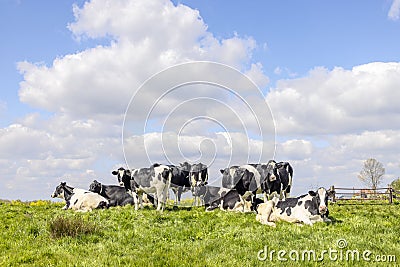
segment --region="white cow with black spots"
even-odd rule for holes
[[[273,199],[259,205],[257,209],[257,213],[256,220],[263,224],[275,227],[275,222],[280,221],[285,221],[295,223],[303,223],[307,225],[312,225],[317,222],[329,222],[330,220],[328,217],[329,213],[328,208],[328,197],[334,193],[321,187],[316,192],[310,191],[305,195],[294,198],[287,198],[284,200],[280,200],[276,197]]]
[[[66,182],[61,182],[56,188],[54,192],[51,196],[53,198],[60,198],[65,200],[66,204],[62,209],[71,209],[77,211],[84,212],[91,211],[98,208],[108,208],[109,204],[108,200],[100,195],[83,189],[74,188],[66,185]]]

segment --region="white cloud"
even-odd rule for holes
[[[398,20],[400,17],[400,0],[393,0],[392,4],[389,10],[388,15],[389,19],[394,20]]]
[[[150,76],[165,68],[175,64],[192,60],[209,60],[224,63],[247,72],[263,85],[269,80],[262,72],[262,64],[253,63],[248,71],[245,67],[250,60],[252,51],[256,46],[256,42],[251,38],[241,38],[236,35],[228,39],[218,39],[209,32],[198,11],[183,5],[174,6],[170,1],[150,1],[94,0],[85,4],[82,8],[74,6],[75,22],[68,26],[77,37],[84,36],[91,38],[111,36],[113,40],[110,46],[100,46],[77,53],[55,59],[51,66],[47,66],[23,62],[17,64],[25,80],[21,82],[19,94],[21,101],[35,107],[49,111],[66,113],[79,118],[90,118],[102,116],[115,116],[123,114],[130,98],[139,86]]]
[[[252,61],[252,52],[257,46],[255,40],[250,37],[243,38],[234,33],[231,38],[223,39],[215,37],[208,29],[199,12],[183,5],[177,5],[165,0],[157,1],[93,0],[80,7],[74,5],[73,9],[75,20],[67,26],[77,40],[104,38],[110,40],[110,44],[87,49],[79,52],[58,57],[49,65],[27,62],[20,62],[17,67],[23,76],[19,92],[21,102],[51,114],[43,117],[40,112],[27,115],[19,119],[15,124],[0,130],[2,176],[6,179],[0,184],[0,188],[9,188],[7,193],[0,189],[0,196],[35,198],[40,195],[40,187],[46,187],[45,199],[62,177],[84,188],[98,174],[106,181],[115,182],[109,171],[123,161],[121,138],[123,116],[129,100],[143,82],[152,75],[172,65],[193,60],[216,61],[238,68],[263,85],[269,80],[262,72],[262,65]],[[165,98],[158,111],[160,116],[168,114],[172,108],[181,103],[185,98],[181,96],[172,95]],[[222,136],[202,142],[200,146],[203,151],[212,153],[214,140],[219,146],[226,140]],[[158,90],[148,90],[140,105],[152,105]],[[215,90],[203,90],[197,91],[215,99]],[[236,117],[227,116],[226,120],[233,125],[238,122]],[[229,103],[227,94],[217,94],[220,99]],[[215,106],[209,110],[217,114],[222,112]],[[175,120],[171,120],[170,128],[175,129],[183,125],[173,126]],[[132,151],[142,152],[140,145]],[[138,157],[145,159],[145,154],[139,152]],[[189,112],[185,118],[190,118],[195,113]],[[192,132],[189,138],[196,138],[196,133]],[[195,111],[196,107],[192,106],[190,110]],[[150,153],[159,153],[158,149]],[[29,188],[35,188],[31,193]],[[180,119],[175,123],[182,123]]]
[[[377,62],[358,66],[350,70],[346,70],[342,68],[335,68],[330,71],[324,68],[314,68],[307,77],[296,79],[279,81],[276,88],[271,90],[266,99],[271,108],[274,115],[278,134],[290,134],[294,135],[305,134],[332,134],[352,132],[358,132],[362,130],[397,129],[400,124],[400,107],[397,102],[400,97],[400,63],[393,62],[387,63]]]
[[[98,179],[106,183],[116,183],[110,171],[124,164],[121,140],[123,116],[129,100],[143,82],[152,75],[172,65],[193,60],[214,60],[237,68],[245,73],[261,88],[269,83],[261,64],[252,61],[252,53],[258,43],[251,37],[243,38],[234,34],[232,38],[220,39],[209,31],[199,12],[183,5],[175,5],[166,0],[158,1],[93,0],[82,7],[74,6],[75,21],[68,26],[76,39],[93,38],[109,38],[110,45],[100,46],[57,58],[49,66],[27,62],[19,63],[18,68],[23,75],[19,93],[21,101],[40,110],[48,111],[51,115],[43,116],[39,113],[28,114],[11,125],[0,130],[0,196],[10,198],[47,198],[61,180],[86,189],[92,179]],[[387,167],[387,181],[395,177],[400,164],[396,148],[400,146],[400,124],[398,100],[400,96],[400,64],[376,62],[355,67],[349,70],[338,67],[332,70],[316,67],[305,77],[279,81],[266,97],[274,115],[278,136],[276,161],[290,161],[295,170],[293,195],[300,194],[318,185],[328,186],[335,185],[352,186],[358,183],[356,176],[366,158],[375,157]],[[159,95],[158,85],[171,86],[182,77],[176,75],[175,80],[170,77],[143,91],[143,95],[136,107],[139,111],[126,126],[141,130],[140,134],[128,134],[124,148],[131,167],[148,166],[147,152],[151,161],[168,162],[163,152],[175,163],[186,160],[201,161],[211,165],[210,178],[217,179],[219,167],[247,162],[264,162],[274,156],[274,137],[268,136],[263,142],[256,133],[258,125],[252,113],[247,111],[243,101],[220,89],[196,85],[173,92],[160,100],[149,123],[154,123],[143,132],[143,118]],[[230,85],[236,85],[256,114],[261,108],[266,115],[257,119],[270,121],[269,110],[251,98],[254,94],[241,80],[233,79]],[[228,80],[233,76],[211,71],[207,74],[210,79]],[[206,96],[219,101],[197,102],[191,99]],[[283,67],[276,69],[276,74],[292,75],[291,71]],[[163,135],[157,127],[167,115],[167,119]],[[200,115],[216,120],[187,121]],[[261,148],[264,144],[270,149],[259,159]],[[182,76],[191,79],[197,71],[189,71]],[[182,131],[178,137],[178,130],[182,127]],[[251,132],[246,133],[242,126]]]

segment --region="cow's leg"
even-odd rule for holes
[[[138,200],[140,207],[140,209],[143,209],[143,193],[139,193],[138,196]]]
[[[291,180],[290,178],[289,184],[285,190],[285,196],[287,199],[290,195],[291,187]]]
[[[275,204],[273,204],[275,203],[271,200],[266,203],[260,205],[258,211],[258,213],[256,217],[256,220],[263,224],[265,224],[269,226],[275,227],[276,225],[273,221],[277,220],[276,219],[273,215],[273,208]]]
[[[166,201],[166,197],[169,191],[167,186],[163,187],[165,188],[158,188],[156,189],[157,201],[157,209],[158,211],[162,211],[163,210],[163,206]]]
[[[199,197],[197,196],[195,196],[194,199],[192,206],[199,206],[197,204]]]
[[[323,218],[322,216],[323,222],[332,222],[332,220],[325,216]]]
[[[265,192],[263,193],[264,197],[264,203],[268,203],[266,202],[270,199],[268,199],[269,197],[267,193],[268,192]]]
[[[181,197],[183,189],[184,188],[180,187],[178,188],[177,197],[177,203],[179,206],[181,199]]]
[[[133,196],[135,208],[135,210],[138,210],[139,208],[138,203],[138,199],[139,197],[137,193],[135,192],[132,193]]]
[[[310,218],[310,217],[305,214],[304,214],[300,216],[299,216],[298,220],[302,222],[306,225],[308,225],[312,226],[313,224],[313,222]]]

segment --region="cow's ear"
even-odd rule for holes
[[[119,173],[116,171],[112,171],[113,176],[114,175],[117,175]]]
[[[225,170],[224,169],[220,169],[221,174],[223,174]]]
[[[64,186],[66,185],[66,182],[61,182],[61,185]]]
[[[328,191],[327,189],[327,194],[329,197],[333,197],[335,193],[335,191],[330,189]]]
[[[312,196],[316,196],[317,194],[317,193],[313,191],[309,191],[308,194]]]

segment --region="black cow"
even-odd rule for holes
[[[208,168],[205,164],[199,163],[195,163],[197,164],[192,164],[190,170],[189,174],[191,181],[192,188],[193,187],[199,186],[203,185],[206,185],[208,181]]]
[[[208,184],[208,168],[205,164],[201,163],[197,163],[192,165],[191,166],[189,174],[192,190],[192,194],[193,193],[196,187],[203,186]],[[193,205],[197,205],[198,203],[202,205],[204,201],[202,196],[196,196],[194,193],[194,200]]]
[[[273,160],[270,160],[267,165],[267,174],[263,173],[262,186],[262,190],[266,199],[275,196],[280,196],[280,199],[283,199],[289,196],[291,190],[293,173],[293,169],[288,162],[281,162],[277,163]]]
[[[90,185],[89,190],[93,192],[97,193],[109,200],[109,205],[112,206],[124,206],[129,204],[132,205],[134,204],[134,200],[132,196],[128,194],[124,187],[119,186],[115,185],[104,185],[99,182],[95,179]]]
[[[181,164],[181,166],[168,165],[170,168],[172,176],[171,177],[170,189],[174,192],[175,196],[175,204],[180,204],[181,197],[182,193],[183,193],[190,190],[191,189],[191,185],[189,177],[190,168],[190,164],[189,168],[184,164],[188,164],[186,161],[185,163]]]
[[[321,187],[316,192],[310,191],[305,195],[294,198],[287,198],[284,200],[280,200],[276,197],[269,201],[258,206],[256,220],[262,223],[271,226],[275,226],[275,222],[281,220],[291,222],[298,222],[310,225],[314,224],[316,222],[330,222],[328,207],[328,197],[333,195],[333,191]]]
[[[202,185],[195,188],[193,194],[196,196],[203,197],[205,206],[207,211],[211,211],[215,209],[220,208],[221,210],[230,211],[247,212],[251,212],[252,210],[250,205],[246,205],[247,203],[242,198],[236,189],[231,189],[206,185]]]

